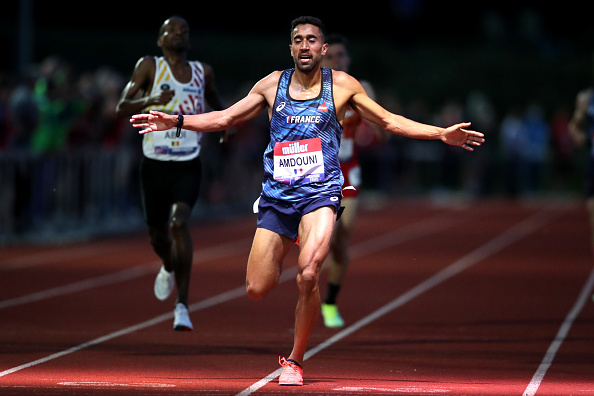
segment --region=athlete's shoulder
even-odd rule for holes
[[[345,72],[341,71],[333,70],[332,68],[332,74],[333,82],[336,84],[352,84],[354,83],[359,84],[359,82],[356,78]]]
[[[267,79],[271,82],[275,83],[279,83],[278,82],[285,71],[286,70],[280,70],[282,71],[276,70],[264,78]]]
[[[195,66],[200,67],[206,70],[212,70],[212,67],[208,64],[198,60],[192,60],[188,61],[190,64]]]
[[[134,81],[136,84],[143,85],[147,84],[153,80],[156,72],[155,58],[151,56],[143,56],[137,61],[130,81]]]
[[[333,87],[343,89],[354,92],[364,90],[360,82],[354,77],[345,72],[341,71],[332,70],[332,77]]]
[[[283,72],[281,71],[275,71],[266,76],[256,83],[255,88],[259,88],[257,89],[264,91],[270,89],[276,89],[276,85],[277,86]]]
[[[139,69],[154,70],[156,67],[156,58],[153,56],[146,55],[139,58],[136,64],[135,69]]]
[[[214,73],[213,69],[210,65],[198,60],[193,60],[189,62],[193,67],[195,71],[196,69],[201,70],[207,80],[212,79]]]

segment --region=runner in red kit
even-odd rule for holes
[[[356,112],[348,106],[343,123],[343,129],[339,154],[340,165],[344,178],[342,205],[345,209],[341,217],[336,223],[330,248],[327,292],[321,307],[321,311],[326,327],[335,328],[344,326],[344,321],[339,312],[336,302],[337,296],[342,286],[350,260],[349,253],[350,236],[353,229],[358,208],[358,199],[361,182],[361,173],[359,165],[356,140],[356,132],[366,128],[379,135],[383,133],[377,125],[366,121]],[[329,35],[326,41],[328,49],[322,60],[322,65],[337,71],[348,72],[350,61],[350,57],[347,50],[347,42],[344,37],[337,35]],[[367,81],[361,81],[361,84],[370,98],[375,99],[374,89]]]

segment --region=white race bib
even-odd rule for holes
[[[325,180],[324,175],[324,161],[320,138],[313,138],[304,140],[276,143],[274,150],[274,172],[273,176],[276,181],[286,184],[294,184],[298,182],[322,182]]]

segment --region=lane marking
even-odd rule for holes
[[[91,278],[61,286],[44,290],[26,295],[0,301],[0,309],[8,308],[33,302],[44,300],[55,297],[86,290],[97,287],[110,285],[143,276],[150,272],[154,272],[154,268],[159,262],[152,262],[154,263],[134,267],[113,273]]]
[[[173,312],[168,312],[151,319],[92,340],[50,355],[16,367],[0,372],[0,378],[21,370],[35,366],[73,353],[81,350],[113,339],[122,336],[159,324],[165,321],[173,319]],[[241,286],[212,297],[193,304],[188,307],[189,311],[195,311],[208,308],[231,300],[245,294],[245,286]]]
[[[66,249],[62,248],[58,248],[51,250],[37,252],[26,255],[22,255],[10,259],[2,260],[2,265],[0,265],[0,271],[20,269],[24,269],[37,266],[58,263],[64,261],[72,261],[102,254],[111,254],[129,251],[135,249],[130,247],[128,243],[118,241],[114,242],[96,242],[84,244],[77,244]],[[195,254],[200,253],[204,250],[200,249],[193,253]],[[145,246],[150,246],[147,242]]]
[[[28,255],[24,255],[3,261],[2,266],[0,266],[0,271],[19,269],[23,269],[41,265],[64,261],[70,261],[85,258],[90,255],[109,254],[131,250],[131,248],[123,246],[120,244],[113,246],[111,244],[107,245],[102,244],[97,246],[82,246],[70,247],[67,249],[59,249],[48,251],[37,252]]]
[[[552,363],[557,352],[567,336],[575,320],[592,294],[592,291],[594,287],[594,270],[593,268],[575,304],[566,317],[562,324],[553,341],[549,347],[541,363],[535,373],[530,383],[527,387],[522,396],[534,396]]]
[[[157,260],[150,263],[134,267],[110,274],[100,276],[48,289],[22,296],[0,301],[0,309],[3,309],[60,296],[102,286],[105,286],[134,279],[155,271],[155,267],[160,266],[161,262]],[[428,231],[437,232],[449,226],[446,214],[428,218],[412,224],[404,226],[384,235],[353,245],[351,257],[356,258],[370,249],[380,250],[392,245],[396,242],[401,243],[425,235]],[[244,239],[194,251],[194,264],[222,258],[243,250],[236,245],[249,244],[253,238],[244,238]]]
[[[392,393],[396,393],[400,394],[405,393],[413,393],[430,394],[432,395],[442,393],[450,393],[451,389],[441,388],[431,388],[427,389],[411,387],[412,388],[393,388],[383,387],[361,386],[345,386],[343,387],[333,388],[332,391],[343,392],[353,392],[366,393],[373,392]]]
[[[58,382],[57,385],[65,386],[82,387],[89,387],[108,388],[119,387],[126,388],[130,387],[135,388],[167,388],[176,387],[176,384],[171,384],[151,382],[143,383],[145,382],[118,383],[107,382],[101,381],[66,381],[64,382]]]
[[[47,356],[0,372],[0,378],[27,368],[33,367],[44,363],[76,352],[95,345],[156,325],[173,318],[173,312],[169,312],[146,321],[120,330]],[[404,232],[413,234],[419,237],[429,235],[442,229],[448,224],[444,215],[438,215],[401,228],[389,233],[394,239],[392,246],[402,243],[411,239],[411,235],[399,235]],[[242,296],[246,294],[245,285],[236,288],[199,302],[192,304],[188,307],[189,313],[221,304]],[[359,256],[387,248],[385,234],[359,243],[352,246]],[[284,270],[279,280],[279,284],[295,278],[298,268],[294,266]],[[451,219],[452,223],[460,219]],[[280,372],[273,379],[279,376]]]
[[[305,353],[304,361],[336,343],[356,331],[398,308],[431,289],[512,244],[540,228],[552,218],[552,212],[540,211],[509,229],[432,276],[372,313],[339,332]],[[282,373],[281,367],[237,394],[239,396],[247,396],[274,380]]]
[[[161,264],[160,259],[152,262],[137,266],[113,273],[99,276],[68,284],[48,289],[22,296],[0,301],[0,309],[3,309],[73,293],[126,281],[146,275],[155,271]],[[243,245],[251,242],[253,238],[245,238],[240,240],[226,243],[203,249],[198,249],[193,252],[193,264],[201,263],[230,256],[244,251]]]

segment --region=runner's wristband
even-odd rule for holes
[[[177,126],[176,137],[179,137],[180,135],[184,120],[183,115],[179,114],[178,117]]]

